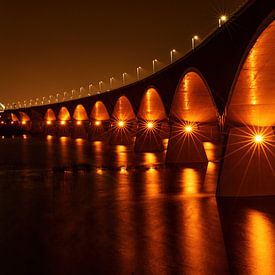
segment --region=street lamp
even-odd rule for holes
[[[140,66],[138,67],[137,68],[137,79],[140,80],[140,78],[142,67]]]
[[[89,87],[89,93],[92,94],[93,90],[93,84],[90,84]]]
[[[110,89],[113,89],[113,85],[114,77],[110,77]]]
[[[192,50],[196,49],[195,48],[195,41],[196,41],[200,38],[196,35],[192,37]]]
[[[73,89],[71,92],[71,98],[72,100],[76,91]]]
[[[228,18],[227,17],[226,15],[221,15],[219,18],[218,23],[220,28],[222,25],[222,24],[226,22]]]
[[[60,95],[58,92],[56,95],[56,102],[58,102],[58,98]]]
[[[103,81],[100,81],[99,84],[99,91],[102,92]]]
[[[123,84],[124,86],[126,82],[126,78],[127,74],[125,71],[122,75]]]
[[[170,57],[171,65],[173,62],[173,54],[176,53],[176,50],[174,49],[170,51]]]
[[[80,87],[79,96],[79,98],[82,97],[85,92],[85,91],[84,87]]]
[[[156,59],[155,58],[152,62],[153,68],[153,73],[155,73],[156,63],[157,62],[159,61]]]

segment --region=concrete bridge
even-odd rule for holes
[[[105,140],[114,145],[121,144],[134,144],[135,151],[140,152],[164,150],[163,139],[169,139],[166,157],[167,163],[189,165],[205,164],[209,161],[221,161],[217,196],[246,196],[275,195],[275,19],[275,0],[252,0],[231,17],[229,21],[210,35],[207,39],[191,52],[173,64],[147,78],[127,86],[108,92],[84,98],[53,104],[7,111],[3,114],[7,123],[11,123],[14,128],[30,133],[60,136],[69,136],[73,138],[86,138],[91,141]],[[206,153],[205,142],[210,142],[220,150],[220,157],[212,160]]]

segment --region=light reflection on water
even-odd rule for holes
[[[217,178],[218,164],[210,161],[206,167],[164,167],[165,153],[145,153],[135,154],[130,146],[109,146],[102,142],[91,143],[80,139],[60,138],[49,137],[44,140],[27,138],[4,139],[0,141],[1,158],[0,163],[0,253],[1,273],[18,273],[22,270],[27,270],[29,274],[49,273],[54,274],[148,274],[260,274],[275,274],[275,266],[273,260],[275,256],[274,238],[275,211],[273,198],[259,200],[261,201],[226,199],[217,202],[215,196]],[[214,157],[217,152],[207,152]],[[209,145],[207,150],[216,149]]]

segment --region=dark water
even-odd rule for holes
[[[14,138],[16,139],[0,139],[0,274],[264,274],[275,274],[275,198],[255,199],[225,199],[217,201],[215,195],[218,165],[210,162],[206,168],[164,167],[165,152],[157,154],[152,153],[136,154],[129,148],[122,146],[110,147],[100,142],[90,143],[82,140]],[[208,154],[215,154],[215,150],[208,144]]]

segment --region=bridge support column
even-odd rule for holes
[[[217,196],[256,196],[275,195],[275,137],[273,127],[265,127],[254,131],[255,127],[240,127],[238,128],[232,128],[229,133],[225,154],[221,170],[219,183],[217,191]]]
[[[69,122],[65,121],[61,121],[57,126],[57,136],[60,137],[69,137],[71,136],[71,132]]]
[[[163,141],[163,137],[161,129],[161,122],[158,122],[154,121],[152,122],[140,122],[138,126],[138,129],[136,137],[135,146],[135,151],[138,152],[159,152],[164,150]]]
[[[130,121],[116,121],[111,124],[110,134],[111,132],[110,140],[110,144],[113,145],[128,145],[133,144],[136,130],[136,122]]]
[[[57,128],[56,122],[50,122],[50,124],[44,124],[44,133],[45,135],[49,135],[53,136],[56,135],[56,126]]]
[[[107,132],[105,128],[105,126],[102,121],[95,121],[91,123],[88,128],[88,140],[91,141],[104,141],[108,140],[108,136]]]
[[[86,122],[80,121],[75,122],[72,126],[72,138],[76,139],[79,138],[87,139],[87,130],[85,129],[89,126],[86,127]]]
[[[198,130],[194,130],[190,129],[185,130],[184,125],[180,125],[176,123],[172,124],[170,140],[169,141],[167,150],[166,161],[167,163],[176,164],[186,164],[188,165],[203,164],[208,162],[207,156],[201,139],[201,136]]]

